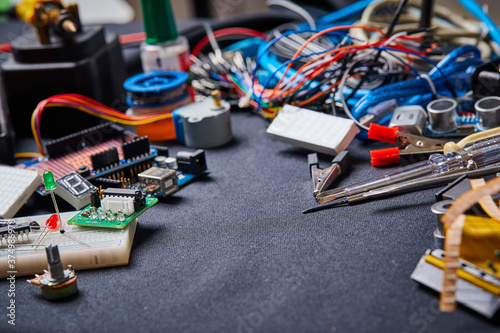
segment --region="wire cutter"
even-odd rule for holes
[[[401,155],[423,154],[442,153],[445,145],[448,141],[439,140],[407,133],[400,132],[397,127],[391,128],[372,123],[369,128],[368,135],[369,139],[386,142],[394,144],[399,142],[402,146],[402,148],[396,147],[372,151],[370,152],[371,156],[371,161],[373,166],[380,166],[393,163],[399,163]]]
[[[310,174],[312,178],[313,186],[313,195],[315,196],[327,189],[349,166],[349,156],[347,151],[343,151],[336,155],[336,156],[332,162],[332,165],[326,168],[322,169],[319,168],[318,155],[314,153],[308,155],[308,162],[309,166]]]

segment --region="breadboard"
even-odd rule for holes
[[[267,129],[267,133],[277,140],[283,141],[313,151],[323,153],[330,155],[334,155],[346,149],[359,130],[352,120],[342,118],[289,105],[285,105]]]
[[[6,238],[1,240],[0,251],[0,279],[10,276],[9,271],[16,271],[15,276],[24,276],[42,273],[47,267],[45,248],[48,244],[58,245],[62,261],[65,266],[71,264],[77,270],[124,265],[128,264],[132,244],[137,224],[136,218],[123,229],[108,229],[65,225],[66,234],[62,234],[58,231],[49,231],[40,246],[34,247],[33,243],[43,230],[33,230],[27,235],[22,234],[16,237],[14,257],[15,263],[14,270],[7,266],[9,253]],[[46,219],[52,215],[44,215],[11,219],[18,223],[36,221],[44,228]],[[78,212],[61,213],[61,219],[66,222]],[[72,235],[89,246],[83,245],[72,239]],[[68,232],[71,236],[66,235]]]
[[[42,180],[36,172],[29,170],[24,170],[12,167],[4,166],[0,166],[0,218],[12,218],[26,202],[40,184]]]

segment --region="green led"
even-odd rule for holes
[[[45,188],[45,190],[50,191],[54,190],[56,188],[56,184],[54,179],[53,174],[51,171],[47,171],[43,173],[43,177]]]

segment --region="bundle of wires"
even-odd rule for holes
[[[290,102],[299,106],[303,106],[327,94],[334,88],[340,84],[340,78],[345,69],[355,63],[361,62],[364,58],[365,63],[369,63],[374,52],[384,50],[386,57],[391,56],[404,68],[409,69],[417,76],[418,72],[406,61],[393,53],[411,54],[422,58],[432,63],[433,62],[425,57],[423,52],[415,51],[403,45],[398,41],[410,40],[415,41],[422,37],[413,37],[401,34],[371,43],[361,42],[351,39],[348,44],[324,51],[301,55],[302,51],[315,39],[334,31],[345,31],[349,29],[359,29],[382,32],[378,29],[364,26],[339,26],[317,32],[307,40],[296,52],[290,60],[282,64],[274,70],[267,82],[260,89],[256,98],[258,102],[262,101],[275,103]],[[289,76],[293,63],[306,57],[312,58]],[[267,62],[266,52],[274,42],[270,41],[257,60],[258,64],[265,57]],[[267,89],[272,78],[279,73],[280,78],[277,84],[271,89]],[[394,74],[386,67],[382,75],[388,76]]]
[[[264,116],[272,119],[283,103],[289,101],[300,106],[319,100],[324,101],[331,89],[340,83],[337,77],[337,83],[331,82],[342,68],[342,61],[345,56],[372,47],[383,47],[388,43],[397,52],[414,53],[421,57],[423,53],[411,50],[398,43],[393,43],[392,40],[384,39],[377,42],[368,44],[364,41],[356,41],[349,37],[347,31],[354,26],[340,26],[319,31],[315,30],[288,31],[274,38],[267,43],[259,43],[257,62],[250,71],[244,62],[244,55],[240,52],[232,52],[227,55],[215,52],[207,56],[192,57],[193,63],[191,70],[199,79],[210,80],[215,84],[231,87],[241,99],[240,106],[251,105]],[[271,73],[265,76],[263,85],[256,80],[257,72],[257,65],[264,63],[268,66],[276,62],[270,58],[267,51],[289,36],[293,38],[294,42],[302,45],[289,60],[278,64]],[[386,64],[384,76],[388,77],[397,74],[408,74],[407,70],[400,70],[396,67],[409,69],[406,62],[397,57],[391,59],[385,56],[381,58]],[[316,45],[315,41],[323,36],[335,37],[338,41],[337,45],[332,45],[329,39],[323,39],[323,45]],[[400,40],[421,39],[407,36],[396,36]],[[356,28],[382,32],[378,29],[361,26]],[[272,80],[279,77],[279,82],[269,89]],[[293,64],[303,63],[298,70],[291,69]],[[324,47],[331,44],[331,48]],[[246,64],[250,63],[247,57]],[[304,40],[304,35],[309,37]]]
[[[42,144],[40,125],[43,112],[46,108],[53,107],[66,107],[81,111],[94,116],[121,124],[128,125],[142,125],[173,117],[170,113],[145,115],[135,116],[127,115],[87,97],[76,94],[62,94],[50,97],[40,102],[37,106],[32,115],[31,123],[32,131],[35,140],[40,154],[45,155],[45,151]]]
[[[373,2],[366,0],[354,4],[320,19],[315,22],[301,12],[307,23],[277,27],[269,35],[246,28],[231,28],[214,31],[207,27],[207,36],[196,45],[191,56],[192,64],[190,70],[193,75],[192,85],[199,92],[208,94],[214,89],[220,89],[241,107],[250,107],[266,118],[273,119],[285,103],[334,113],[338,105],[362,128],[358,121],[370,107],[390,96],[396,98],[401,105],[412,103],[421,105],[440,94],[460,98],[467,94],[467,90],[455,89],[451,83],[457,81],[462,85],[470,68],[481,63],[479,50],[473,46],[459,48],[446,57],[435,52],[440,45],[428,45],[428,30],[413,29],[418,12],[418,5],[414,0],[383,0]],[[141,125],[172,117],[170,114],[134,116],[129,116],[83,96],[71,94],[52,96],[39,103],[32,116],[32,128],[40,153],[45,154],[41,141],[40,122],[43,110],[48,107],[70,107],[101,118],[128,125]],[[484,57],[497,53],[498,46],[492,41],[500,42],[500,33],[486,20],[487,30],[478,29],[472,20],[459,20],[436,6],[436,18],[432,24],[438,27],[439,33],[433,32],[432,36],[441,40],[454,40],[455,46],[475,40]],[[478,13],[473,0],[459,0],[473,9],[473,13],[484,21],[486,13]],[[240,40],[222,52],[217,42],[225,39]],[[138,41],[145,37],[141,35],[129,36],[123,43]],[[212,46],[213,52],[205,54],[208,45]],[[388,7],[392,15],[381,15]],[[283,6],[286,1],[270,1]],[[465,62],[457,62],[460,58],[468,55]],[[466,40],[457,36],[465,31]],[[409,8],[403,12],[403,7],[409,1]],[[489,31],[491,39],[487,39],[484,31]],[[400,17],[402,24],[394,25]],[[391,17],[391,24],[387,23],[387,17]],[[416,94],[421,97],[410,98]]]
[[[339,105],[350,116],[349,109],[373,90],[402,81],[418,82],[420,88],[424,85],[432,97],[436,96],[434,80],[436,76],[429,73],[449,52],[463,45],[477,45],[484,60],[498,53],[494,30],[490,25],[486,27],[471,19],[459,18],[448,9],[435,5],[431,29],[418,29],[421,2],[414,0],[381,0],[377,1],[361,1],[313,22],[310,17],[292,6],[289,7],[307,20],[304,24],[282,26],[271,31],[266,42],[260,41],[251,43],[247,41],[237,43],[229,49],[229,54],[218,52],[207,54],[197,53],[193,70],[206,85],[226,89],[239,99],[239,106],[251,106],[265,118],[274,118],[284,103],[288,103],[313,109],[334,112]],[[469,68],[450,66],[451,71],[443,77],[438,77],[437,87],[441,89],[440,82],[453,85],[452,77],[466,73]],[[451,93],[443,93],[460,98],[468,92],[451,87]],[[255,61],[255,65],[250,72],[247,66],[237,66],[237,62],[243,58],[247,63]],[[353,117],[356,121],[365,112],[355,107]],[[286,5],[286,1],[268,1],[274,5]],[[474,0],[461,0],[461,4],[470,4]],[[474,56],[473,63],[477,65],[481,60]],[[424,103],[427,99],[421,98],[418,104]],[[331,26],[321,30],[326,24]],[[350,23],[344,25],[338,22]]]

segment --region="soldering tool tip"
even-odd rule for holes
[[[347,199],[343,199],[341,200],[330,204],[318,206],[304,210],[305,211],[302,211],[303,214],[307,214],[315,212],[332,208],[343,207],[341,206],[346,206],[349,204],[348,203]]]

